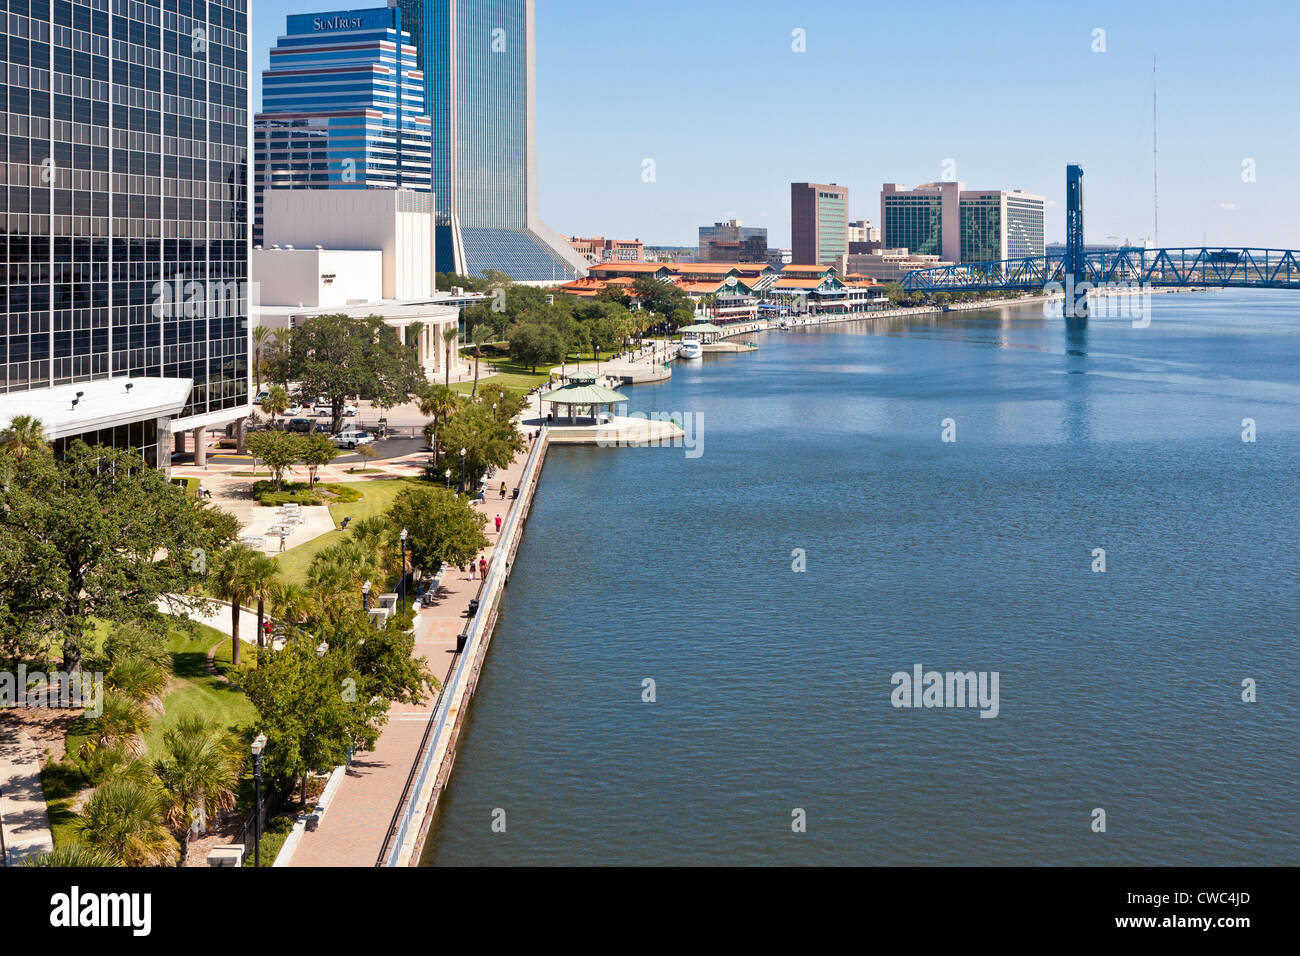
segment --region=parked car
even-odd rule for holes
[[[296,402],[287,407],[284,413],[288,416],[301,416],[305,411],[302,405]]]
[[[352,417],[358,414],[357,408],[352,405],[348,404],[343,406],[342,414],[346,417]]]
[[[269,390],[263,389],[257,393],[253,400],[253,404],[262,404],[263,400],[269,396]]]
[[[373,436],[361,429],[353,428],[346,428],[334,437],[335,445],[341,448],[354,449],[360,445],[372,444],[374,440]]]
[[[286,429],[291,432],[308,433],[312,433],[315,424],[309,419],[305,418],[294,418],[289,420]]]

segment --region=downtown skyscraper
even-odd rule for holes
[[[269,188],[318,189],[408,189],[421,192],[430,191],[430,123],[424,112],[424,78],[398,8],[381,8],[288,16],[286,33],[271,51],[271,67],[263,73],[263,110],[255,117],[255,194],[254,245],[262,242],[263,194]]]
[[[0,186],[0,428],[15,414],[36,414],[56,446],[70,438],[138,447],[159,464],[172,431],[230,422],[249,410],[247,298],[248,240],[248,0],[8,0],[5,44],[0,49],[0,142],[7,172]]]
[[[542,223],[538,213],[534,0],[389,0],[389,5],[402,10],[404,28],[410,32],[425,76],[425,109],[432,122],[432,180],[436,206],[438,271],[476,275],[494,269],[521,281],[571,278],[587,265],[565,240]]]

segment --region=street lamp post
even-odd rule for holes
[[[405,611],[406,571],[406,547],[408,536],[407,529],[403,528],[399,534],[401,549],[401,576],[400,580],[401,588],[400,598],[402,611]]]
[[[499,406],[495,402],[492,407],[494,414],[494,423],[497,419],[497,407]]]
[[[250,747],[253,758],[253,771],[255,786],[255,812],[254,817],[255,839],[255,868],[260,867],[261,798],[260,786],[262,781],[262,755],[267,739],[265,734],[259,734]]]
[[[450,480],[451,470],[448,466],[445,470],[446,489],[449,490],[450,484]]]
[[[460,450],[461,465],[460,484],[460,493],[464,493],[466,489],[465,482],[465,466],[467,450],[463,447]]]
[[[368,579],[362,586],[363,602],[363,610],[368,613],[370,606],[369,604],[372,584]]]

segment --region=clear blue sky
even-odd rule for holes
[[[655,244],[695,244],[697,226],[730,217],[768,228],[771,245],[789,245],[789,182],[811,180],[849,186],[851,217],[878,220],[880,184],[937,181],[948,158],[968,188],[1021,188],[1048,197],[1046,239],[1063,239],[1064,166],[1079,161],[1085,168],[1085,229],[1088,241],[1147,238],[1152,230],[1152,55],[1159,66],[1160,245],[1212,243],[1300,248],[1300,108],[1295,97],[1300,4],[1293,0],[1233,2],[987,2],[868,3],[858,0],[662,0],[591,5],[573,0],[537,0],[541,217],[560,233],[634,238]],[[318,0],[253,0],[254,105],[260,100],[260,72],[288,14],[383,6],[382,2],[329,4]],[[806,53],[792,52],[793,30],[806,31]],[[642,182],[642,163],[654,159],[656,181]],[[1105,53],[1093,52],[1095,28],[1105,30]],[[1243,182],[1243,160],[1254,161],[1255,182]]]

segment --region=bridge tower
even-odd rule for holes
[[[1071,163],[1067,166],[1066,199],[1066,242],[1064,268],[1065,299],[1063,305],[1063,315],[1068,320],[1083,322],[1088,318],[1088,306],[1086,293],[1084,267],[1083,196],[1083,170],[1081,165]]]

